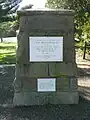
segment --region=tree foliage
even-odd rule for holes
[[[0,37],[3,37],[1,38],[11,36],[16,36],[17,25],[16,27],[17,22],[16,21],[10,22],[11,21],[7,22],[4,22],[0,23]]]
[[[16,12],[16,11],[19,6],[19,3],[23,0],[0,0],[0,22],[4,21],[8,21],[14,18],[15,17],[11,17],[10,15]]]
[[[47,2],[46,6],[50,8],[60,8],[67,9],[71,9],[75,10],[75,22],[74,20],[76,31],[76,37],[80,39],[80,40],[84,40],[83,39],[82,37],[85,32],[85,27],[89,26],[88,25],[88,22],[90,22],[90,0],[47,0]]]

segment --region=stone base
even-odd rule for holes
[[[45,93],[33,92],[19,93],[14,93],[14,97],[13,102],[14,106],[20,106],[18,105],[22,106],[35,105],[53,104],[78,104],[79,99],[79,95],[77,91],[75,92],[55,92]]]

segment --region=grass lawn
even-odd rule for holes
[[[0,64],[11,64],[15,63],[16,57],[16,43],[13,43],[9,42],[11,43],[7,43],[3,42],[5,43],[0,43]]]
[[[8,42],[2,42],[4,43],[0,43],[0,64],[15,64],[16,62],[16,43],[14,42],[10,42],[6,43]],[[83,51],[79,49],[76,49],[76,55],[77,61],[81,61],[80,57],[81,58],[83,58]],[[90,59],[90,54],[89,57]],[[87,55],[86,54],[86,56],[87,56]]]

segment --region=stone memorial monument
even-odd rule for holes
[[[33,105],[54,104],[77,104],[78,102],[77,80],[77,66],[75,62],[75,58],[74,39],[74,25],[73,21],[74,15],[74,11],[68,10],[48,10],[44,9],[44,10],[37,9],[37,10],[32,9],[28,9],[26,10],[21,10],[17,12],[20,21],[19,32],[17,36],[18,44],[16,56],[16,76],[14,82],[14,93],[13,104],[16,105]]]

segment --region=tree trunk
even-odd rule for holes
[[[1,44],[3,42],[3,38],[1,36]]]

